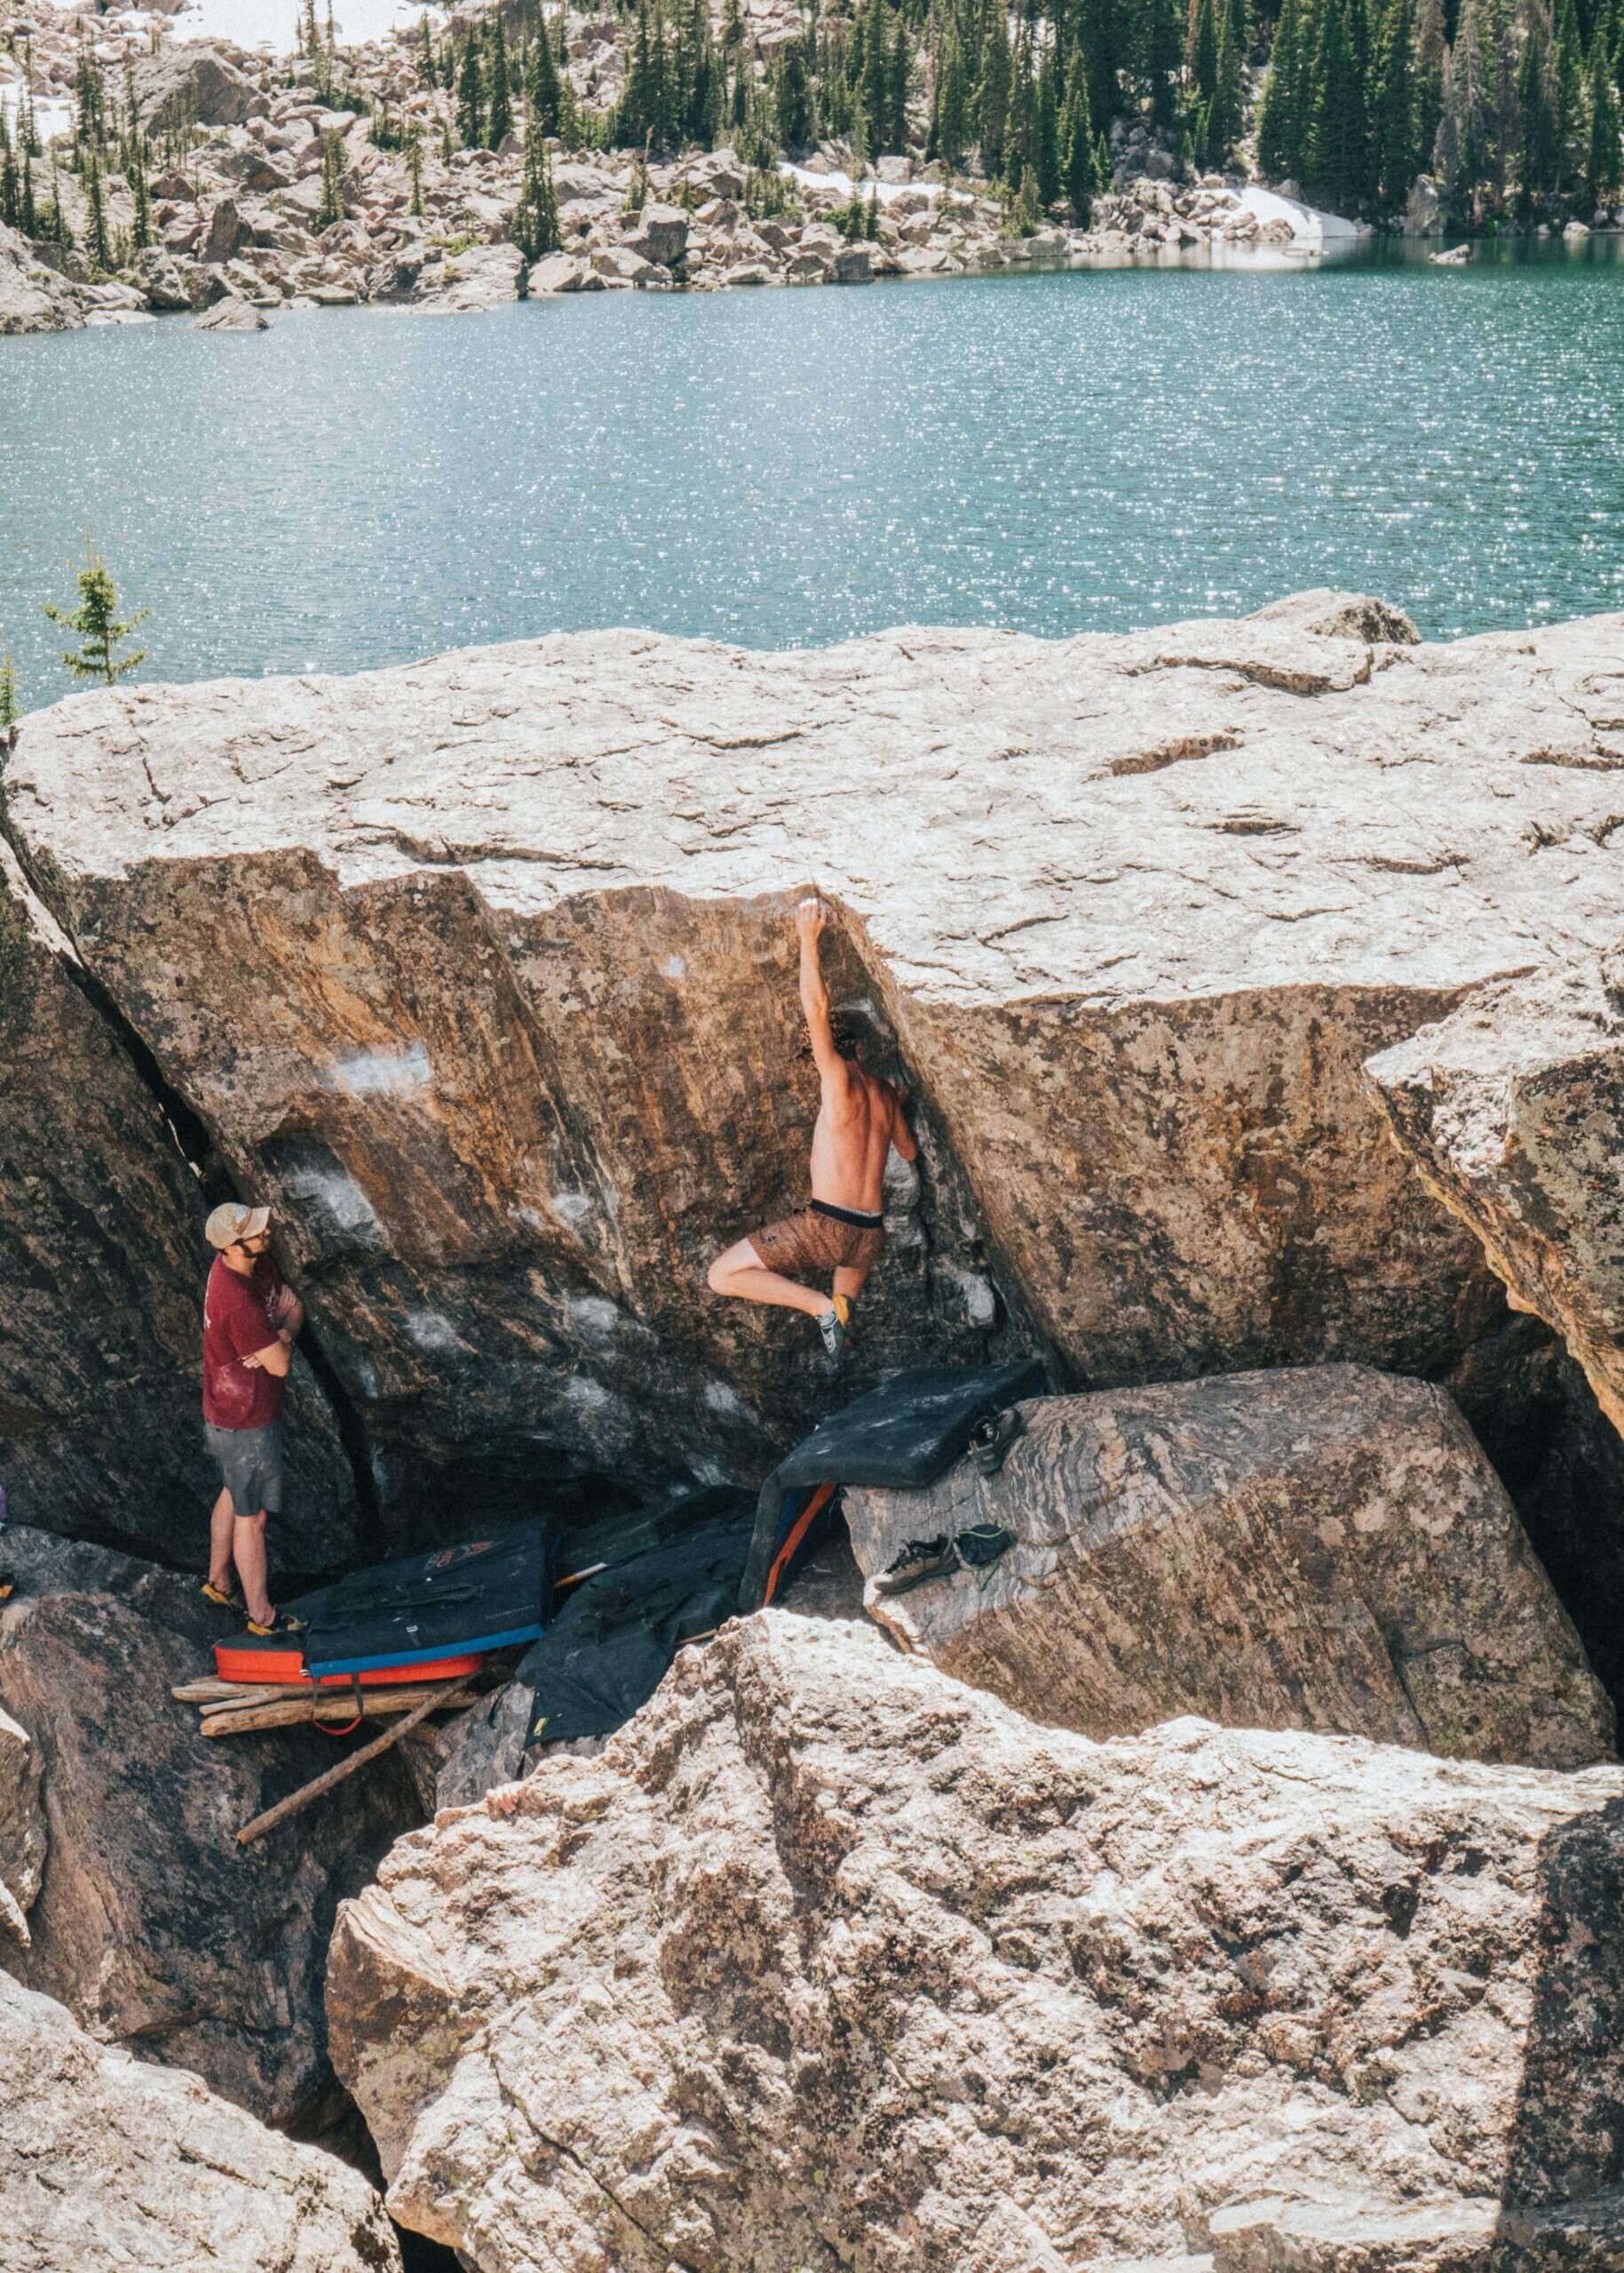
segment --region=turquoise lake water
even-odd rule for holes
[[[285,316],[251,337],[194,335],[185,321],[0,343],[0,628],[32,704],[67,691],[41,598],[65,597],[87,527],[103,547],[127,600],[150,606],[146,677],[365,668],[463,644],[624,622],[766,646],[828,643],[904,621],[1011,626],[1050,636],[1245,610],[1313,583],[1365,588],[1405,606],[1434,638],[1624,607],[1624,263],[1600,240],[1579,257],[1485,260],[1461,271],[1384,260],[1296,273],[1092,271],[839,290],[587,297],[432,321],[356,310]]]

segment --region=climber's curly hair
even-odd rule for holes
[[[848,1021],[833,1022],[831,1030],[835,1046],[841,1055],[861,1064],[869,1038],[865,1029]],[[814,1055],[810,1030],[803,1024],[798,1056],[803,1062],[811,1062]]]

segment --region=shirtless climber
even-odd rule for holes
[[[721,1254],[710,1266],[707,1283],[715,1293],[750,1302],[799,1309],[817,1320],[827,1352],[837,1359],[844,1348],[852,1305],[883,1245],[883,1175],[891,1145],[909,1162],[918,1151],[904,1112],[907,1092],[899,1083],[867,1073],[856,1061],[854,1037],[833,1030],[818,942],[828,913],[818,897],[801,901],[795,915],[800,953],[799,989],[812,1057],[820,1078],[821,1097],[811,1152],[812,1202],[797,1213],[764,1226]],[[831,1295],[803,1283],[802,1276],[833,1272]]]

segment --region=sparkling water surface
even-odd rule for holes
[[[260,336],[195,335],[185,321],[0,342],[0,630],[33,704],[68,690],[40,600],[69,596],[72,563],[92,529],[129,603],[150,606],[144,677],[368,668],[466,644],[624,623],[766,647],[828,643],[902,622],[1001,625],[1050,636],[1245,611],[1309,584],[1367,589],[1407,607],[1431,638],[1624,607],[1624,260],[1599,239],[1580,258],[1486,259],[1458,271],[1391,260],[1282,273],[1113,271],[716,296],[593,295],[460,319],[417,320],[362,310],[284,315]]]

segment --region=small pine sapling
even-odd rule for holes
[[[81,648],[63,653],[64,663],[75,678],[101,680],[111,687],[144,661],[144,648],[121,658],[115,651],[152,612],[145,607],[123,619],[118,618],[118,594],[104,560],[87,536],[84,565],[78,572],[79,606],[70,611],[43,603],[44,615],[81,638]]]

